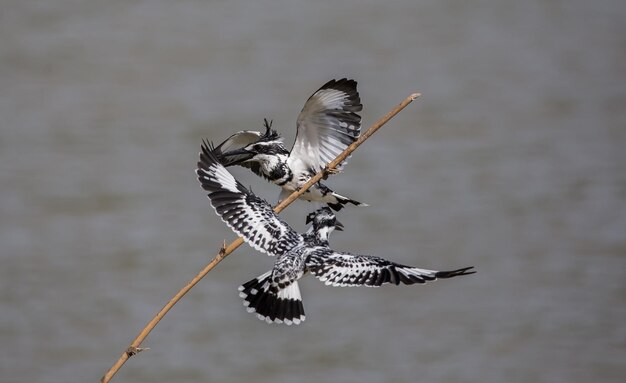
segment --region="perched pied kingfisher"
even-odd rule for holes
[[[472,266],[450,271],[438,271],[416,268],[395,263],[376,256],[360,255],[336,251],[329,247],[328,238],[333,229],[341,228],[328,206],[321,208],[307,217],[313,226],[304,234],[299,234],[275,214],[270,204],[247,189],[231,175],[215,156],[213,147],[205,141],[200,154],[197,172],[198,178],[216,212],[229,227],[255,249],[277,258],[273,269],[242,285],[239,289],[248,312],[255,313],[259,319],[272,323],[298,324],[306,319],[298,284],[298,280],[308,273],[332,286],[378,286],[389,283],[396,285],[422,283],[440,278],[447,278],[474,273]]]
[[[305,104],[297,119],[297,135],[291,151],[287,150],[282,139],[276,131],[271,129],[271,122],[264,121],[266,132],[242,131],[234,134],[216,147],[216,155],[225,166],[238,165],[250,168],[254,173],[282,187],[279,200],[283,200],[290,194],[301,187],[314,175],[321,170],[360,136],[361,118],[357,112],[362,110],[356,81],[345,79],[331,80],[314,93]],[[310,201],[320,201],[338,211],[347,203],[359,206],[367,205],[338,194],[323,184],[317,183],[303,194],[300,198]],[[335,170],[341,170],[345,164],[345,160]]]

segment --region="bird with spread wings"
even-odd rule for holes
[[[241,131],[234,134],[216,147],[214,152],[224,166],[239,165],[249,168],[256,174],[274,183],[282,188],[279,201],[304,185],[311,177],[320,171],[351,144],[357,140],[361,133],[361,118],[359,113],[362,109],[356,81],[345,79],[331,80],[311,95],[305,104],[297,119],[297,133],[293,147],[289,151],[285,146],[282,138],[271,126],[271,122],[264,120],[265,132],[251,131]],[[337,211],[347,204],[362,206],[368,205],[336,193],[323,183],[319,182],[299,197],[305,200],[322,202]],[[342,170],[347,161],[343,161],[334,171]]]
[[[329,207],[323,207],[306,217],[313,224],[306,234],[298,233],[284,221],[277,216],[268,202],[258,197],[236,180],[220,162],[212,145],[204,141],[196,172],[199,180],[218,216],[236,233],[255,249],[277,258],[272,269],[240,286],[240,294],[248,311],[257,314],[258,318],[273,323],[298,324],[305,320],[298,280],[309,273],[328,285],[337,286],[380,286],[384,284],[419,284],[438,279],[450,278],[474,273],[472,266],[448,271],[438,271],[402,265],[376,256],[354,254],[334,250],[328,246],[328,236],[339,225]]]

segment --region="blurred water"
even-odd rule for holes
[[[626,8],[619,1],[419,1],[288,1],[204,2],[131,1],[96,2],[68,1],[4,1],[0,7],[0,216],[0,375],[3,382],[97,381],[155,312],[211,258],[224,238],[234,237],[212,212],[193,174],[201,138],[220,140],[241,129],[260,129],[263,117],[273,118],[276,126],[291,142],[297,114],[308,95],[329,79],[348,76],[359,80],[365,127],[414,90],[425,94],[354,154],[344,173],[328,181],[335,189],[373,206],[345,210],[339,217],[348,229],[333,239],[335,248],[381,255],[403,263],[432,268],[478,267],[478,275],[413,288],[343,289],[326,287],[311,278],[301,283],[308,320],[299,327],[268,326],[244,311],[235,288],[268,269],[273,261],[245,247],[227,259],[176,306],[143,344],[152,350],[128,361],[115,381],[404,382],[427,381],[464,382],[622,382],[626,377],[626,64]],[[235,174],[265,197],[274,201],[278,191],[240,170]],[[302,202],[285,211],[285,218],[300,230],[309,207]]]

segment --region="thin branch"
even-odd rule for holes
[[[112,378],[128,359],[139,352],[148,349],[139,347],[145,339],[161,320],[179,300],[218,264],[236,249],[243,243],[243,239],[239,237],[227,246],[225,243],[213,260],[207,265],[177,293],[164,306],[141,331],[119,358],[101,379],[102,383],[108,383]],[[380,119],[330,163],[325,168],[313,177],[301,188],[293,193],[274,208],[275,213],[279,213],[294,201],[314,184],[318,182],[329,174],[333,174],[337,166],[343,161],[358,147],[381,127],[413,101],[421,95],[418,92],[409,96]]]

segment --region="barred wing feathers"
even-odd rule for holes
[[[417,283],[421,284],[430,281],[474,273],[473,266],[449,271],[437,271],[401,265],[376,256],[358,255],[341,252],[329,251],[325,253],[312,254],[307,261],[307,265],[311,273],[326,284],[334,286],[371,286],[375,287],[389,283],[397,285],[401,283],[409,285]]]
[[[295,246],[303,242],[301,235],[296,232],[285,222],[278,217],[266,201],[258,197],[248,190],[232,176],[214,155],[212,145],[204,141],[200,155],[200,159],[196,173],[203,189],[209,192],[208,196],[215,211],[228,226],[254,248],[271,256],[283,254]]]

